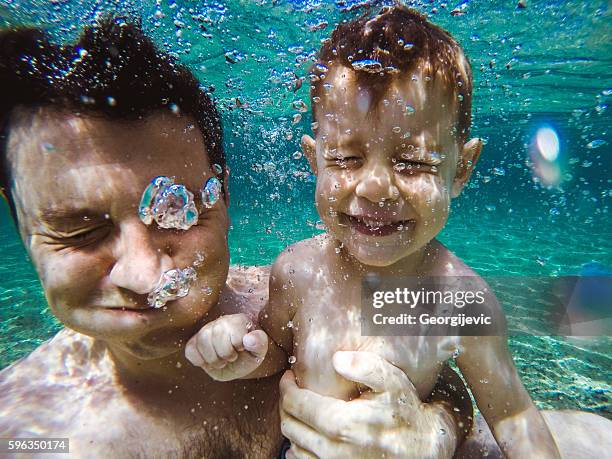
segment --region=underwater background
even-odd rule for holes
[[[448,30],[464,48],[472,64],[475,79],[472,137],[481,137],[487,142],[468,188],[453,203],[451,217],[438,239],[482,276],[514,276],[537,279],[571,275],[608,274],[612,273],[612,228],[609,209],[612,196],[612,150],[610,132],[612,89],[612,20],[608,1],[526,1],[521,8],[516,1],[465,1],[459,3],[434,1],[404,2],[429,16],[430,20]],[[311,132],[311,119],[300,100],[310,107],[308,69],[322,41],[340,21],[362,13],[368,4],[378,7],[383,2],[319,1],[90,1],[54,0],[42,1],[0,1],[0,26],[35,25],[46,29],[59,41],[74,39],[81,27],[107,12],[141,18],[143,28],[164,49],[191,68],[217,102],[223,118],[230,177],[232,227],[229,234],[232,264],[268,265],[285,246],[323,231],[314,206],[314,180],[299,150],[300,135]],[[612,340],[607,336],[580,339],[555,336],[537,336],[543,322],[542,309],[514,291],[514,304],[507,308],[511,352],[527,389],[539,408],[567,408],[593,411],[612,419],[610,404],[612,385]],[[39,282],[4,203],[0,205],[0,369],[26,355],[61,328],[50,313]],[[300,88],[296,81],[305,78]]]

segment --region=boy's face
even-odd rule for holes
[[[140,221],[138,208],[142,193],[153,177],[160,175],[172,176],[195,194],[205,181],[213,175],[201,134],[194,120],[169,114],[154,114],[141,121],[126,122],[60,112],[48,108],[11,123],[8,156],[14,179],[12,194],[15,200],[20,232],[39,274],[51,310],[64,325],[84,334],[107,341],[123,351],[144,359],[160,357],[177,351],[201,325],[208,310],[214,305],[225,282],[229,262],[227,242],[228,217],[225,203],[221,200],[202,215],[198,224],[185,231],[159,228],[156,224],[147,226]],[[165,308],[150,309],[146,296],[156,285],[163,271],[192,266],[198,252],[204,254],[204,261],[196,267],[198,276],[187,297],[168,302]]]
[[[423,248],[443,228],[448,216],[451,197],[456,197],[466,182],[478,158],[482,144],[478,138],[459,146],[456,134],[457,102],[441,80],[426,81],[422,72],[415,71],[413,77],[402,78],[393,83],[378,103],[372,101],[368,88],[358,86],[354,71],[337,65],[331,67],[326,76],[324,89],[317,106],[316,142],[308,136],[303,137],[303,147],[317,176],[316,203],[320,215],[331,235],[340,241],[349,252],[362,263],[375,266],[388,266]],[[463,162],[457,164],[461,153]]]

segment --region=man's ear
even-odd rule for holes
[[[230,200],[229,185],[228,187],[229,182],[230,168],[226,165],[223,178],[223,182],[224,200],[225,204],[228,209],[230,204]]]
[[[317,174],[316,147],[316,142],[311,136],[307,135],[303,135],[301,139],[301,145],[303,153],[306,157],[309,163],[311,169],[316,176]]]
[[[479,158],[482,149],[483,143],[479,137],[471,140],[464,145],[460,156],[452,186],[451,195],[452,199],[458,197],[468,180]]]

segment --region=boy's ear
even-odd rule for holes
[[[230,202],[229,185],[228,187],[229,182],[230,168],[226,165],[223,178],[223,182],[224,200],[226,207],[229,208]]]
[[[480,138],[473,138],[464,145],[460,156],[452,186],[451,195],[452,199],[458,197],[468,180],[479,158],[482,149],[483,143]]]
[[[303,135],[301,139],[301,145],[303,153],[306,157],[309,163],[311,169],[316,176],[317,174],[316,147],[316,142],[311,136],[307,135]]]

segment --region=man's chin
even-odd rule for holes
[[[140,360],[154,360],[164,358],[172,355],[183,350],[184,348],[184,344],[174,343],[171,344],[167,343],[161,343],[158,345],[149,343],[137,342],[124,342],[120,343],[109,343],[111,346],[114,345],[120,348],[125,353],[130,355],[134,358]]]

